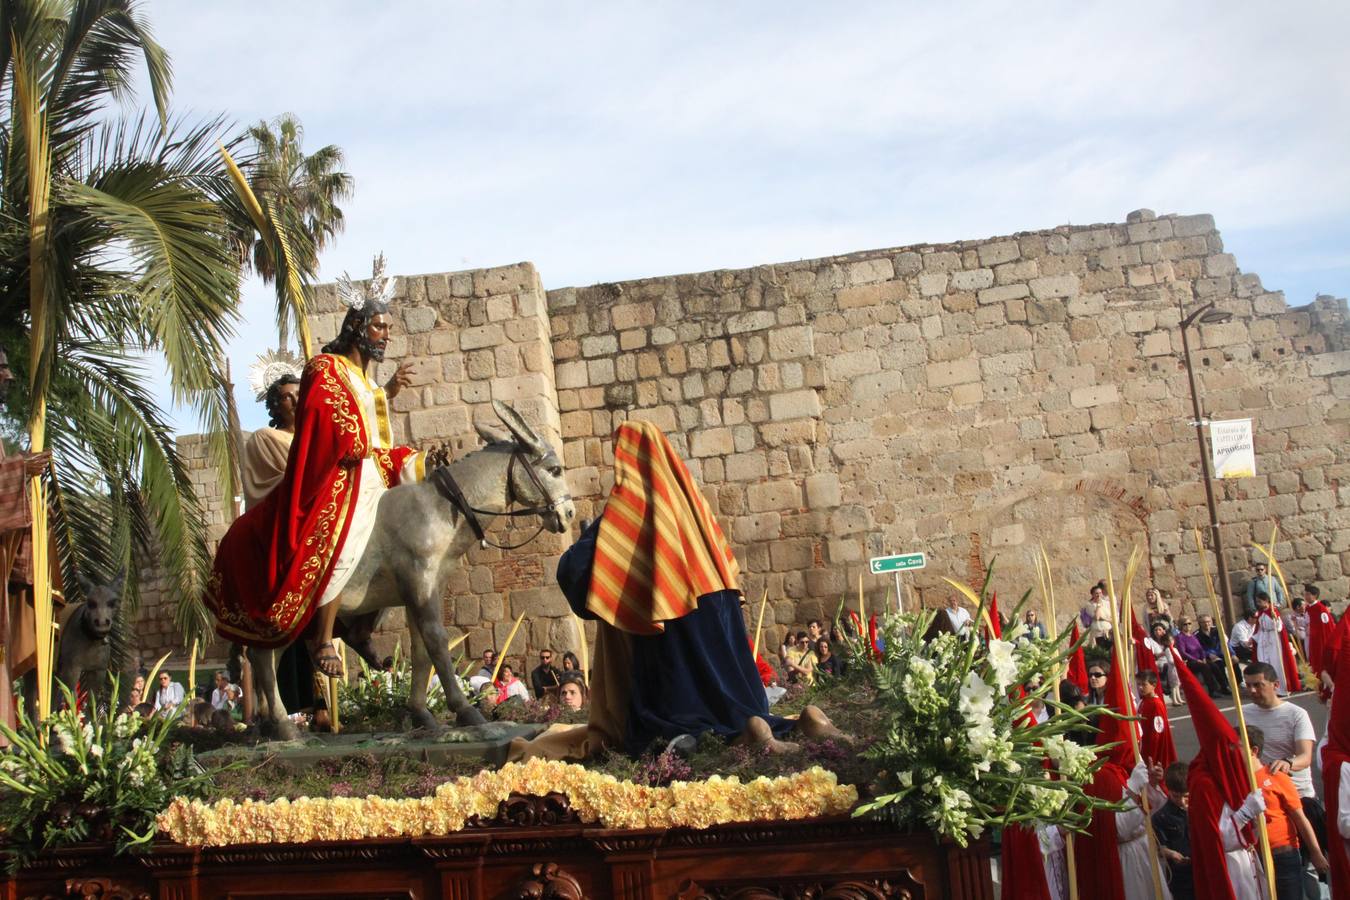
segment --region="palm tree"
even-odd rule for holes
[[[230,180],[215,150],[221,120],[189,125],[168,116],[172,69],[134,0],[5,0],[0,5],[0,337],[21,380],[26,374],[31,392],[14,398],[11,413],[26,422],[35,449],[48,442],[56,459],[47,505],[68,591],[72,592],[76,568],[97,577],[129,569],[134,610],[138,567],[154,560],[179,602],[178,624],[189,639],[207,622],[199,598],[210,565],[203,516],[165,415],[154,399],[148,376],[150,360],[161,356],[174,401],[197,411],[222,472],[228,467],[227,404],[219,360],[237,317],[239,232],[223,209],[232,202]],[[130,98],[134,71],[145,67],[155,114],[116,122],[109,114],[109,103]]]
[[[256,155],[248,168],[250,186],[264,213],[267,229],[260,229],[252,248],[252,266],[265,282],[275,284],[277,293],[277,322],[281,344],[286,344],[292,319],[298,333],[304,335],[304,293],[317,273],[319,254],[346,224],[339,203],[352,197],[353,177],[340,169],[344,162],[342,149],[330,144],[308,155],[303,152],[303,127],[297,118],[288,114],[247,129],[256,146]],[[290,280],[291,268],[298,278]]]

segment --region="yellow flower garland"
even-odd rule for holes
[[[839,785],[834,774],[819,767],[777,778],[759,777],[749,782],[715,776],[700,782],[675,782],[667,787],[649,787],[585,769],[580,765],[535,759],[447,782],[431,797],[402,800],[378,797],[281,800],[268,802],[222,800],[209,804],[177,797],[158,817],[159,828],[177,842],[192,846],[222,846],[247,843],[300,843],[316,841],[350,841],[371,838],[438,836],[462,830],[473,815],[491,817],[510,794],[542,795],[555,791],[565,794],[581,821],[611,828],[705,827],[734,822],[799,819],[848,812],[857,802],[857,791],[852,785]]]

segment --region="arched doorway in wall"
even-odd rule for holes
[[[1153,580],[1144,498],[1109,480],[1089,478],[1049,478],[1006,498],[986,512],[981,530],[971,540],[978,540],[984,565],[995,563],[991,587],[1000,595],[1000,607],[1006,614],[1029,588],[1033,591],[1028,606],[1046,614],[1034,563],[1043,546],[1050,563],[1054,582],[1056,611],[1061,627],[1082,606],[1093,584],[1106,577],[1103,537],[1107,539],[1117,592],[1123,591],[1123,577],[1133,547],[1142,554],[1133,588],[1133,601],[1142,610],[1143,591]]]

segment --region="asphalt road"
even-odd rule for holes
[[[1168,713],[1179,760],[1189,761],[1195,756],[1199,748],[1187,706],[1173,706],[1169,704]],[[1315,692],[1304,692],[1285,699],[1285,702],[1295,703],[1309,712],[1316,733],[1319,739],[1324,735],[1328,718],[1328,707],[1319,701]],[[1219,702],[1219,708],[1236,730],[1236,720],[1232,698],[1223,697]],[[1320,796],[1320,779],[1313,777]]]

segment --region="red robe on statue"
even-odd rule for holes
[[[295,430],[284,477],[266,498],[233,522],[220,544],[204,600],[217,619],[217,632],[226,639],[257,647],[277,647],[291,643],[310,621],[333,576],[334,563],[340,558],[352,527],[357,500],[362,496],[362,478],[376,474],[386,488],[401,483],[411,459],[420,470],[421,458],[411,448],[390,446],[387,400],[382,389],[372,385],[361,370],[343,357],[321,353],[307,363],[300,387]],[[367,523],[362,540],[370,534]]]

